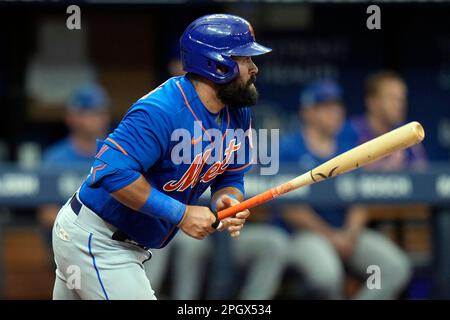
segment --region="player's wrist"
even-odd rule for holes
[[[173,224],[178,225],[180,224],[185,214],[187,206],[179,201],[176,200],[154,188],[153,187],[146,201],[143,206],[139,210],[140,212],[160,218],[168,221]]]
[[[187,218],[190,206],[188,205],[186,205],[186,207],[181,219],[177,225],[177,227],[181,227],[183,224],[183,223],[186,219]]]

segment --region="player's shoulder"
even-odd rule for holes
[[[338,134],[339,137],[354,136],[358,136],[366,124],[365,118],[359,115],[353,116],[345,120],[339,133]]]
[[[251,115],[251,108],[249,107],[244,107],[240,108],[229,108],[230,112],[235,114],[237,118],[246,119],[248,119]]]
[[[50,165],[58,164],[62,162],[71,162],[76,160],[77,156],[75,153],[72,143],[69,137],[66,137],[62,139],[51,145],[44,150],[42,158],[42,163]]]
[[[292,130],[286,132],[281,135],[281,142],[282,144],[291,145],[296,145],[298,144],[303,145],[304,143],[304,141],[302,133],[300,129],[298,128],[296,128]]]
[[[280,136],[280,157],[283,157],[285,161],[291,161],[295,160],[303,154],[309,152],[305,146],[304,140],[301,132],[298,127],[294,130],[288,131]]]
[[[242,108],[227,108],[230,115],[231,126],[247,128],[247,127],[251,126],[250,122],[251,118],[251,108],[249,107],[244,107]]]
[[[45,160],[51,158],[55,158],[60,157],[66,154],[68,152],[67,151],[71,150],[71,143],[69,137],[64,137],[66,138],[61,139],[47,147],[44,151],[43,155],[43,159]]]
[[[351,134],[362,135],[364,132],[369,130],[369,125],[365,116],[363,115],[355,115],[351,117],[344,123],[344,124],[342,132]]]
[[[174,115],[183,109],[184,105],[184,101],[183,94],[179,87],[181,82],[185,81],[183,76],[178,77],[172,77],[136,101],[132,106],[129,111],[142,110],[151,113],[158,113],[170,115]]]

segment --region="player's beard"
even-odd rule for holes
[[[217,95],[220,100],[226,105],[231,108],[239,108],[256,105],[259,96],[256,87],[253,85],[256,81],[256,76],[252,75],[249,80],[245,84],[239,77],[230,82],[225,84],[217,84]]]

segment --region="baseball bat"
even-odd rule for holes
[[[322,181],[341,174],[346,173],[380,159],[392,153],[412,146],[419,143],[424,139],[425,135],[424,129],[420,123],[415,121],[404,125],[345,152],[333,158],[305,173],[289,181],[274,187],[268,190],[231,207],[220,211],[216,214],[219,220],[232,216],[241,211],[252,208],[269,201],[281,195],[296,189]]]

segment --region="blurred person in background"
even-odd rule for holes
[[[341,134],[341,138],[351,142],[352,141],[358,145],[365,142],[405,124],[407,117],[407,85],[400,75],[392,71],[381,71],[371,75],[366,79],[365,88],[365,103],[366,111],[364,115],[356,116],[347,122]],[[408,168],[419,169],[426,167],[426,155],[423,146],[420,144],[413,147],[398,151],[388,156],[365,167],[365,169],[376,170],[396,170]]]
[[[366,228],[367,210],[362,206],[353,206],[348,208],[328,207],[314,208],[304,204],[283,205],[274,216],[274,221],[292,235],[289,258],[289,264],[301,273],[310,294],[319,299],[344,299],[344,287],[345,271],[349,270],[363,279],[368,276],[366,267],[377,264],[381,270],[381,289],[371,291],[364,283],[353,298],[358,299],[391,299],[396,298],[409,281],[411,270],[410,263],[406,255],[392,242],[381,234]],[[280,155],[282,163],[297,165],[301,171],[307,171],[355,146],[347,141],[336,139],[344,123],[345,114],[342,98],[342,91],[338,84],[329,80],[320,80],[307,85],[301,95],[299,112],[302,120],[302,128],[281,138]]]
[[[44,152],[42,162],[42,168],[45,170],[65,170],[68,172],[72,170],[87,172],[92,164],[96,149],[96,140],[105,136],[110,124],[110,100],[108,95],[104,89],[97,84],[91,83],[87,83],[77,88],[70,97],[67,103],[65,121],[69,131],[68,136],[48,147]],[[42,206],[38,210],[38,221],[44,228],[45,232],[51,245],[51,230],[58,211],[60,208],[60,204],[47,204]]]
[[[394,129],[406,123],[408,110],[407,106],[408,94],[407,84],[400,74],[390,70],[382,70],[369,75],[365,81],[365,113],[351,118],[345,125],[340,135],[341,140],[353,141],[358,145]],[[412,248],[409,250],[418,252],[417,246],[411,245],[411,233],[407,233],[407,223],[413,220],[416,228],[421,225],[424,232],[430,233],[428,224],[431,213],[431,207],[424,205],[388,205],[380,203],[375,205],[367,206],[368,214],[373,225],[388,228],[392,238],[394,238],[405,247]],[[427,167],[427,156],[423,145],[419,144],[407,149],[401,150],[364,167],[363,170],[374,171],[423,170]],[[424,252],[432,250],[427,245],[427,241],[422,239],[420,251]]]

